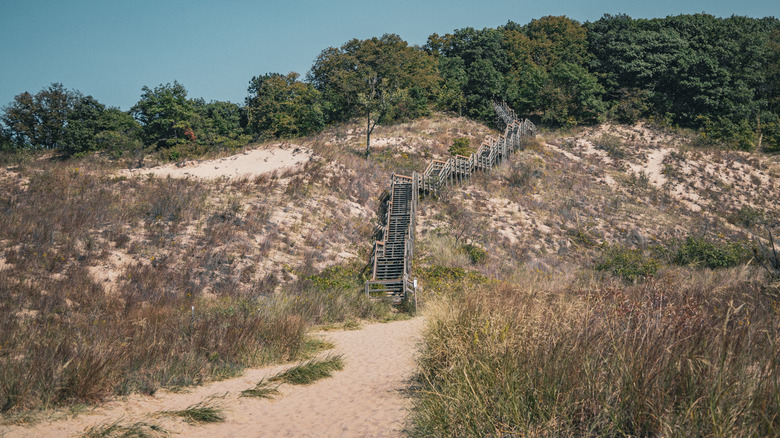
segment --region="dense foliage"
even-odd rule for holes
[[[282,137],[302,135],[319,130],[325,125],[320,94],[311,84],[300,82],[298,73],[290,73],[286,75],[275,73],[270,73],[265,75],[252,78],[248,91],[250,96],[246,98],[246,106],[248,113],[248,129],[255,134],[264,134]]]
[[[595,22],[581,23],[563,16],[546,16],[523,25],[510,21],[504,26],[479,30],[467,27],[442,36],[433,33],[423,47],[411,46],[397,35],[390,34],[363,40],[353,39],[338,47],[328,47],[318,55],[304,81],[297,73],[257,75],[250,80],[244,105],[187,98],[187,90],[178,82],[143,88],[139,102],[127,113],[102,105],[94,99],[55,83],[35,94],[24,92],[1,110],[0,150],[27,149],[60,149],[67,155],[104,149],[119,150],[143,144],[158,148],[244,144],[251,138],[301,136],[358,116],[366,120],[366,148],[370,147],[370,135],[376,124],[420,117],[435,108],[490,122],[493,118],[490,102],[502,98],[519,113],[552,127],[592,124],[608,119],[631,124],[643,118],[665,126],[679,126],[700,131],[699,142],[747,150],[759,148],[769,152],[780,150],[780,20],[770,17],[757,19],[737,16],[718,18],[704,13],[653,19],[634,19],[625,15],[606,15]]]

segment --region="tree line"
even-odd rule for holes
[[[626,15],[606,15],[597,21],[581,23],[563,16],[547,16],[522,25],[512,22],[496,28],[463,28],[442,36],[433,33],[422,47],[411,45],[393,33],[365,40],[353,39],[338,47],[325,48],[317,57],[307,75],[270,73],[251,78],[244,104],[188,98],[186,88],[177,82],[142,88],[141,99],[127,112],[105,106],[92,97],[55,83],[34,94],[25,91],[2,109],[0,149],[58,149],[68,156],[103,150],[116,152],[139,147],[170,149],[180,145],[233,146],[245,144],[253,138],[301,136],[316,132],[329,125],[359,118],[364,121],[367,152],[370,145],[370,135],[377,123],[390,123],[424,116],[438,109],[492,123],[491,100],[503,99],[519,113],[550,127],[568,127],[611,120],[628,124],[645,118],[663,126],[678,126],[698,130],[703,141],[738,149],[780,151],[780,20],[775,18],[715,17],[704,13],[653,19],[634,19]]]

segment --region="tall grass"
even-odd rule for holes
[[[412,413],[412,436],[508,436],[512,435],[593,436],[777,436],[780,432],[780,326],[780,294],[756,279],[758,270],[743,267],[718,271],[668,271],[640,285],[580,278],[552,287],[534,279],[531,273],[514,284],[472,288],[448,302],[440,303],[428,327],[420,361],[419,389]]]

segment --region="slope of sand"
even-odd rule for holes
[[[142,168],[122,171],[126,175],[140,175],[153,174],[157,176],[168,176],[181,178],[188,177],[209,178],[255,176],[276,171],[281,171],[299,166],[306,163],[311,157],[313,151],[299,146],[284,144],[277,144],[267,148],[250,150],[240,154],[218,159],[192,161],[149,168]]]
[[[188,393],[159,392],[153,396],[132,395],[125,400],[109,402],[91,412],[83,413],[73,419],[39,424],[31,427],[10,426],[0,430],[0,437],[66,437],[79,436],[92,426],[117,422],[127,425],[140,421],[161,426],[173,433],[196,437],[389,437],[400,436],[409,407],[409,398],[405,395],[414,369],[414,354],[422,325],[421,317],[405,321],[365,325],[361,330],[322,333],[317,335],[335,344],[335,349],[326,353],[342,354],[346,366],[331,377],[306,386],[281,385],[280,394],[271,400],[239,397],[240,391],[251,388],[262,379],[266,379],[291,366],[287,365],[248,370],[243,376],[194,388]],[[161,411],[184,409],[206,399],[225,410],[226,422],[204,425],[191,425],[175,417],[155,415]]]

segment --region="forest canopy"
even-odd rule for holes
[[[445,35],[432,34],[423,46],[413,46],[393,33],[363,40],[353,39],[338,47],[324,48],[303,80],[298,73],[263,73],[250,79],[244,105],[188,98],[186,88],[177,82],[143,88],[138,103],[128,112],[106,106],[91,97],[56,82],[34,94],[22,92],[0,111],[0,151],[27,149],[56,149],[68,156],[99,150],[119,151],[129,148],[176,149],[184,145],[205,148],[244,145],[253,138],[292,137],[313,133],[329,125],[360,117],[366,122],[367,135],[377,123],[408,120],[429,114],[432,110],[447,111],[492,123],[491,100],[504,100],[519,113],[551,128],[599,123],[608,120],[632,124],[643,118],[662,125],[696,129],[705,143],[746,150],[780,151],[780,22],[777,18],[715,17],[704,13],[653,19],[634,19],[626,15],[605,15],[597,21],[582,23],[563,16],[546,16],[522,25],[511,21],[496,28],[462,28]]]

